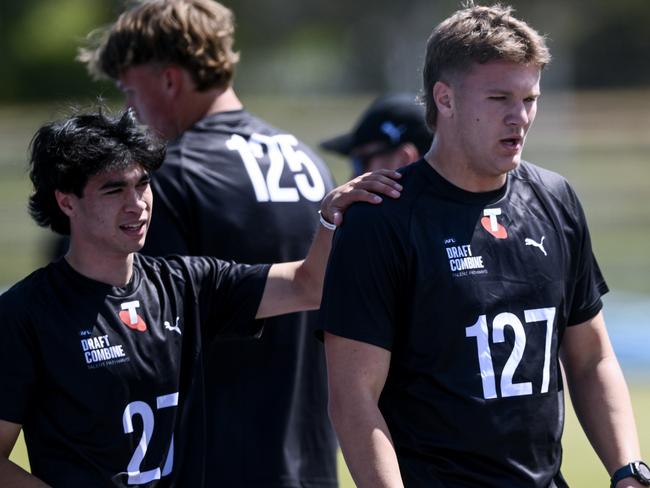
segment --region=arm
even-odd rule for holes
[[[608,336],[603,316],[599,313],[591,319],[581,324],[567,328],[562,342],[561,355],[574,408],[587,437],[610,475],[617,469],[630,462],[641,458],[637,433],[628,389]],[[629,478],[619,481],[617,487],[642,487],[634,479]]]
[[[320,305],[324,276],[331,245],[333,231],[320,226],[305,259],[301,261],[274,264],[270,269],[256,318],[261,318],[304,310],[317,309]],[[394,180],[402,176],[398,173],[388,170],[381,170],[355,178],[347,183],[336,188],[326,195],[321,205],[321,213],[326,220],[339,226],[343,220],[343,212],[354,202],[380,203],[382,199],[377,193],[397,198],[402,187]]]
[[[390,351],[373,345],[344,338],[325,332],[325,344],[329,389],[329,412],[346,461],[356,485],[361,488],[396,488],[403,487],[397,459],[391,436],[383,416],[378,407],[378,400],[387,378],[391,355]]]
[[[6,488],[43,488],[48,486],[8,459],[11,452],[15,444],[21,429],[21,425],[6,421],[0,419],[0,485]]]

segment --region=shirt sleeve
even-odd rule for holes
[[[574,192],[570,189],[574,205],[573,213],[576,218],[576,226],[581,230],[577,234],[577,240],[575,254],[577,258],[575,278],[567,325],[571,326],[582,323],[594,317],[602,308],[601,296],[609,291],[593,252],[590,235],[583,208]]]
[[[210,257],[187,257],[186,260],[193,280],[197,287],[198,305],[205,335],[208,340],[221,339],[253,338],[261,335],[264,321],[255,319],[264,290],[270,265],[251,265],[229,262]]]
[[[385,203],[380,206],[365,204],[354,205],[346,214],[344,225],[337,230],[327,269],[320,315],[321,335],[323,330],[335,335],[367,343],[391,350],[405,302],[402,298],[407,286],[405,277],[408,263],[405,241],[405,233],[397,219],[385,214]]]
[[[37,385],[38,379],[38,363],[37,342],[29,325],[29,318],[27,302],[17,297],[11,291],[0,297],[0,331],[2,338],[0,342],[0,418],[7,421],[23,425],[38,391]]]

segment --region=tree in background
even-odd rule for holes
[[[260,2],[234,0],[227,3],[234,11],[238,20],[237,48],[244,53],[237,73],[237,83],[241,91],[300,93],[372,92],[419,89],[421,56],[419,52],[432,27],[460,4],[459,0],[407,0],[400,2],[389,0],[360,0],[353,2],[342,0],[267,0]],[[650,65],[646,60],[650,47],[650,2],[646,0],[591,0],[587,9],[577,0],[548,0],[542,3],[523,0],[511,0],[519,16],[539,26],[541,32],[551,32],[549,41],[556,56],[546,78],[547,85],[585,87],[649,85]],[[114,18],[123,8],[124,0],[1,0],[0,5],[0,44],[3,48],[3,59],[0,65],[0,101],[14,101],[94,97],[98,95],[98,86],[91,83],[80,64],[74,61],[77,46],[89,30]],[[106,97],[114,94],[112,85],[106,84],[101,90]]]

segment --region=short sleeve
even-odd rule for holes
[[[384,213],[384,205],[356,204],[346,213],[344,225],[337,230],[327,269],[320,313],[320,329],[335,335],[367,343],[391,350],[395,338],[396,328],[404,302],[402,298],[407,286],[405,279],[408,263],[405,242],[406,236],[401,224]]]
[[[186,257],[185,259],[197,289],[198,306],[205,333],[208,339],[217,338],[223,339],[257,337],[261,334],[264,321],[255,319],[263,293],[270,265],[251,265],[229,262],[210,257]]]
[[[23,425],[38,391],[38,355],[37,342],[29,323],[29,317],[27,303],[11,291],[0,297],[0,418],[4,420]]]
[[[570,326],[582,323],[594,317],[602,308],[601,296],[609,291],[593,252],[590,235],[583,209],[575,194],[570,189],[574,205],[574,213],[578,227],[581,231],[577,234],[578,238],[574,255],[578,256],[576,266],[575,280],[573,284],[572,300],[570,306],[567,324]]]

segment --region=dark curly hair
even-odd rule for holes
[[[29,198],[29,213],[39,226],[52,228],[55,232],[66,235],[70,233],[69,219],[60,209],[55,197],[55,190],[83,197],[83,191],[89,177],[108,170],[125,168],[136,162],[149,171],[157,170],[163,162],[166,146],[144,127],[138,124],[131,109],[114,116],[101,109],[95,113],[80,113],[65,119],[46,124],[37,131],[30,144],[29,176],[33,184],[33,191]]]

